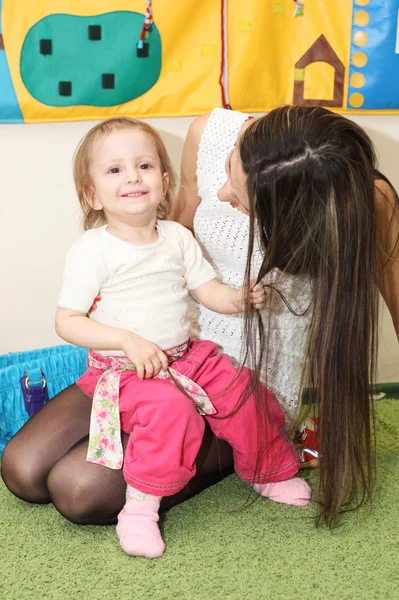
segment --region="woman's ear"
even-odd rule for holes
[[[165,172],[162,177],[163,179],[163,188],[164,198],[166,195],[168,190],[169,184],[169,174]]]

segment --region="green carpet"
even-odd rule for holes
[[[1,485],[0,492],[0,600],[60,599],[115,600],[209,599],[213,600],[280,599],[397,600],[399,594],[399,401],[385,400],[378,403],[378,477],[373,505],[354,514],[348,514],[336,530],[316,529],[313,521],[314,507],[298,508],[285,506],[262,500],[242,511],[226,514],[240,506],[247,497],[247,487],[233,476],[168,512],[162,526],[168,550],[162,558],[153,561],[128,557],[121,550],[113,527],[85,527],[72,525],[63,519],[52,506],[34,506],[17,500]],[[307,473],[310,482],[315,475]]]

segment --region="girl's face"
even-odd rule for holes
[[[226,159],[225,168],[227,176],[227,180],[218,192],[218,199],[222,202],[228,202],[235,208],[248,215],[249,213],[249,202],[247,190],[247,176],[243,169],[238,149],[235,146]]]
[[[90,172],[92,183],[92,207],[97,210],[103,209],[108,221],[127,223],[134,223],[136,217],[141,222],[156,218],[157,208],[165,196],[168,185],[168,173],[162,173],[161,166],[155,143],[151,136],[137,128],[114,131],[104,138],[93,143]]]

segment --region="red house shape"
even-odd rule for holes
[[[305,70],[307,66],[315,62],[323,62],[333,66],[334,73],[333,99],[304,99],[304,76],[294,80],[294,86],[293,103],[297,105],[312,106],[337,107],[343,107],[343,101],[345,67],[323,34],[321,35],[307,51],[295,64],[295,70]]]

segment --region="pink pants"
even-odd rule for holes
[[[120,414],[122,430],[130,435],[124,458],[124,476],[127,483],[144,493],[160,496],[172,495],[182,489],[195,474],[195,461],[201,445],[206,420],[216,436],[227,441],[232,446],[236,473],[243,481],[253,481],[256,473],[258,482],[274,482],[284,480],[292,476],[298,471],[299,461],[295,448],[284,432],[284,414],[274,394],[262,386],[262,394],[268,415],[264,439],[258,442],[257,416],[254,397],[250,396],[242,407],[233,416],[228,416],[238,404],[242,391],[249,385],[250,370],[243,368],[230,388],[223,391],[238,374],[227,355],[218,354],[217,346],[209,341],[195,341],[190,343],[189,351],[181,358],[174,361],[173,368],[191,379],[204,389],[219,414],[212,416],[201,417],[192,401],[188,398],[171,382],[155,378],[139,381],[135,371],[123,371],[120,381]],[[96,384],[102,371],[90,367],[77,383],[86,394],[93,396]]]

